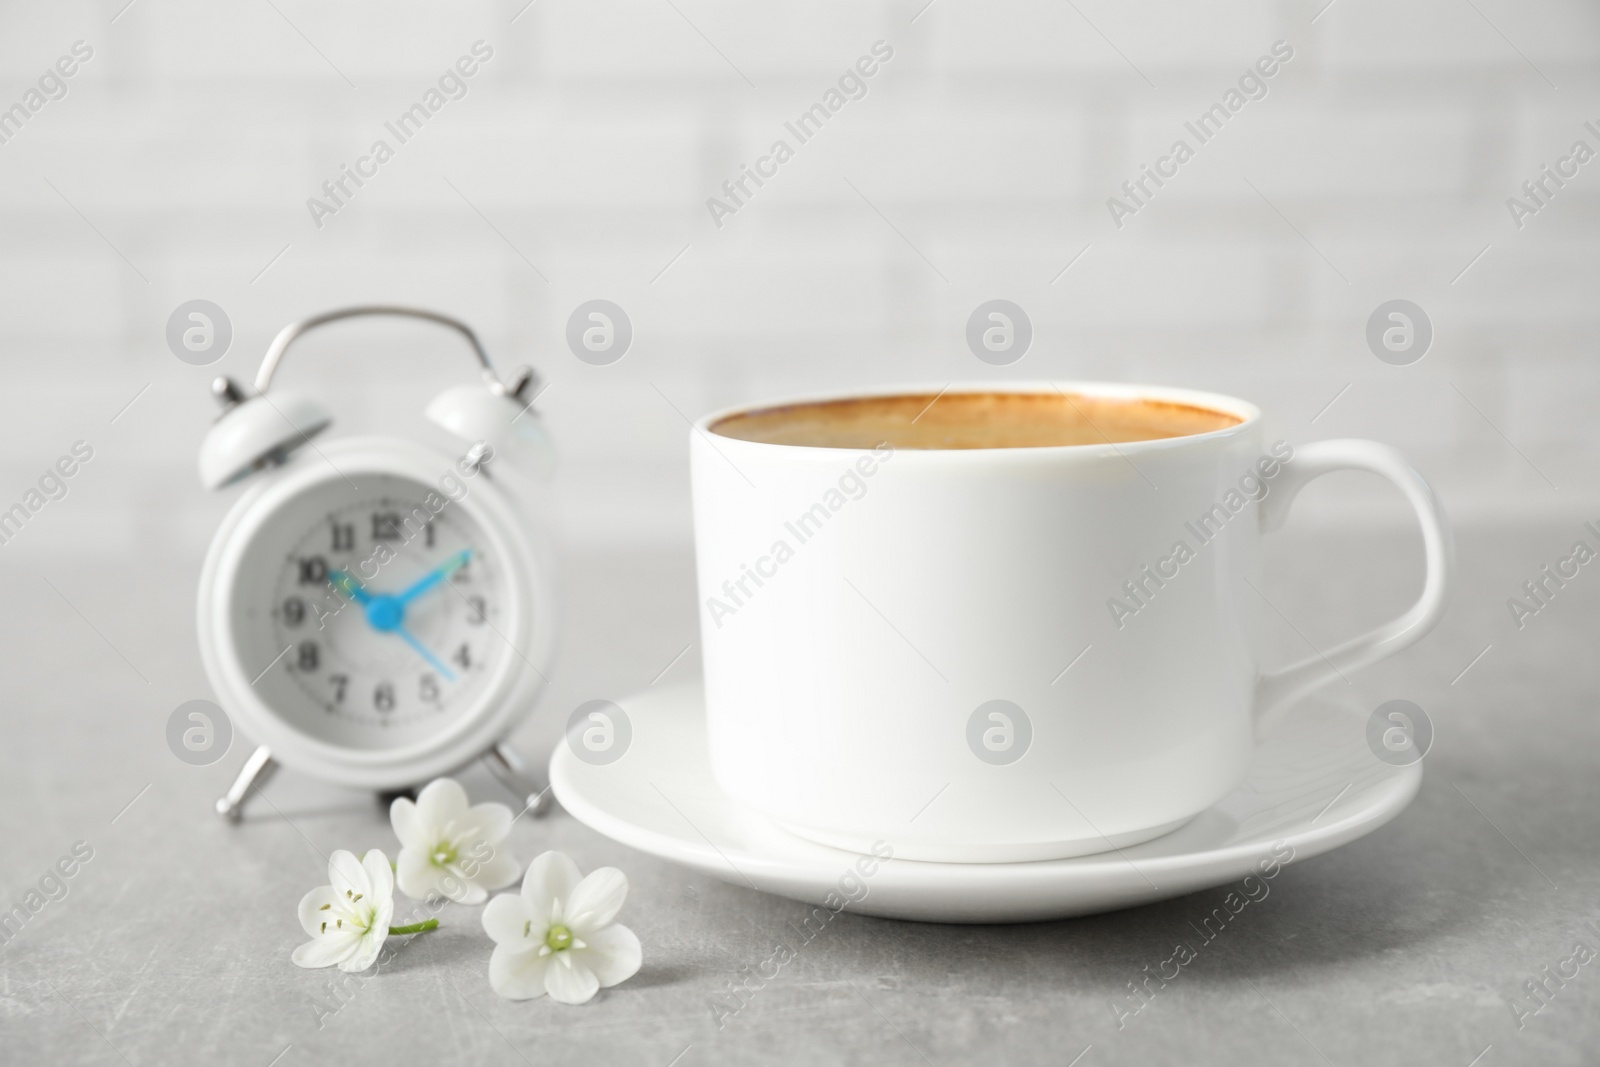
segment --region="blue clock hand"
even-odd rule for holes
[[[455,674],[402,625],[397,625],[394,631],[438,672],[448,681],[455,681]]]
[[[405,607],[398,597],[389,595],[370,596],[364,610],[365,619],[371,627],[380,632],[397,634],[432,667],[448,681],[455,681],[455,675],[447,666],[430,652],[404,625]]]
[[[439,566],[395,597],[402,605],[435,586],[468,562],[472,553],[470,549],[459,552],[448,558]]]
[[[373,596],[364,589],[345,571],[331,571],[328,575],[329,582],[334,585],[336,590],[349,597],[359,604],[366,604],[374,600]]]

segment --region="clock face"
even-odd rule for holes
[[[239,658],[255,689],[275,714],[303,733],[343,746],[374,749],[406,746],[448,729],[478,708],[497,671],[515,654],[504,635],[511,594],[504,566],[466,499],[451,501],[431,486],[395,475],[358,475],[322,481],[290,500],[263,524],[245,551],[233,608]]]

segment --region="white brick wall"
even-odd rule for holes
[[[894,0],[758,5],[712,0],[474,0],[470,3],[214,4],[188,0],[0,6],[0,107],[10,106],[78,38],[96,54],[0,153],[0,498],[8,502],[77,437],[95,441],[97,460],[6,552],[199,550],[223,505],[194,484],[194,449],[212,415],[204,384],[218,371],[247,379],[276,328],[306,312],[357,301],[408,301],[472,320],[503,365],[534,361],[553,384],[544,407],[562,448],[560,523],[587,542],[687,537],[685,425],[661,395],[685,412],[774,395],[896,380],[1050,376],[1146,379],[1231,390],[1262,402],[1285,437],[1380,437],[1413,452],[1461,519],[1597,506],[1596,360],[1600,161],[1587,166],[1520,232],[1504,206],[1522,183],[1600,120],[1600,15],[1590,3],[1432,0],[1396,5],[1290,0],[1194,5]],[[443,335],[392,327],[355,327],[309,342],[285,375],[331,395],[345,428],[409,427],[432,392],[466,376],[468,362]],[[304,202],[480,38],[495,58],[320,231]],[[1121,230],[1104,203],[1281,38],[1296,57]],[[895,57],[720,230],[704,203],[881,38]],[[976,303],[999,295],[1024,305],[1036,325],[1035,349],[1013,368],[989,369],[964,349],[963,323]],[[202,296],[224,305],[236,326],[232,352],[214,368],[188,368],[165,351],[163,322],[179,301]],[[1362,327],[1376,304],[1400,295],[1422,304],[1436,323],[1434,351],[1412,368],[1387,367],[1366,351]],[[633,351],[611,368],[582,365],[561,340],[567,314],[594,296],[621,303],[636,325]],[[1389,517],[1399,511],[1380,491],[1351,485],[1307,498],[1307,515]],[[147,382],[151,387],[114,426],[108,420]]]

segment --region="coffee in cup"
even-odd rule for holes
[[[729,416],[710,424],[711,433],[751,442],[811,447],[871,449],[885,442],[897,449],[966,449],[1075,446],[1165,439],[1224,429],[1241,421],[1238,415],[1190,404],[1137,397],[1125,398],[1063,393],[990,392],[952,393],[948,391],[848,398],[768,407]]]

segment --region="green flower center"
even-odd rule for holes
[[[448,842],[442,842],[437,844],[431,856],[432,862],[439,867],[448,866],[454,863],[457,858],[457,853],[454,847]]]
[[[545,940],[548,947],[555,951],[562,951],[570,948],[574,939],[572,933],[566,926],[557,924],[549,927]]]

